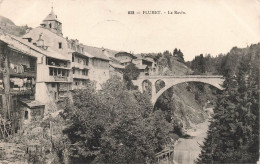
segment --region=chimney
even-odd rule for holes
[[[39,35],[39,39],[37,41],[37,46],[42,47],[44,46],[44,40],[40,37],[42,37],[42,33]]]

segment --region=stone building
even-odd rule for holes
[[[37,83],[36,94],[36,98],[40,101],[44,103],[55,103],[62,100],[64,97],[68,96],[68,92],[71,87],[72,81],[73,83],[71,72],[71,61],[68,55],[70,51],[67,47],[67,43],[66,39],[59,35],[59,31],[55,32],[55,29],[50,30],[42,26],[33,29],[23,36],[22,38],[26,40],[37,47],[41,49],[45,54],[41,59],[41,63],[38,63],[37,76],[38,74]]]
[[[105,82],[110,78],[109,71],[109,63],[110,59],[104,54],[104,49],[90,46],[84,45],[84,51],[86,54],[90,54],[92,56],[90,59],[90,66],[89,75],[89,79],[95,82],[96,84],[96,89],[101,89],[101,85]]]
[[[71,50],[71,52],[69,52],[69,57],[71,60],[71,64],[73,83],[71,88],[72,90],[77,89],[84,89],[86,85],[89,81],[89,76],[90,62],[90,58],[94,57],[90,55],[85,52],[84,53],[84,48],[82,44],[79,44],[78,40],[77,39],[73,40],[74,39],[69,40],[67,37],[67,42],[68,46]]]

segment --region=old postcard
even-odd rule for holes
[[[260,31],[260,0],[218,0],[186,0],[133,0],[129,1],[113,0],[0,0],[0,163],[9,164],[45,163],[50,164],[98,164],[102,163],[117,164],[175,164],[236,163],[259,163],[259,91]]]

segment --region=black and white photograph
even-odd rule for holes
[[[260,164],[259,151],[259,108],[260,30],[260,0],[128,0],[0,0],[0,164]]]

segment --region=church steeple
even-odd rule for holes
[[[54,13],[53,8],[53,6],[51,10],[51,11],[43,21],[41,24],[41,26],[50,30],[58,34],[58,35],[62,35],[62,24],[58,19],[56,14]]]

